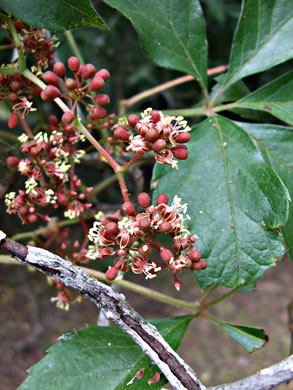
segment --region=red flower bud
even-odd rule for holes
[[[154,123],[156,123],[161,119],[159,111],[155,110],[151,111],[151,116]]]
[[[62,116],[62,122],[66,124],[68,124],[72,122],[74,118],[74,113],[71,111],[66,111]]]
[[[103,81],[107,81],[110,77],[110,74],[108,70],[103,68],[101,69],[96,73],[95,77],[97,76],[102,78],[105,80]]]
[[[57,75],[54,72],[50,71],[46,71],[43,76],[44,81],[49,84],[52,85],[57,85],[59,83],[59,79]]]
[[[129,216],[133,216],[137,213],[136,212],[134,205],[133,206],[132,202],[128,201],[126,202],[124,202],[122,206],[122,209],[125,214]]]
[[[91,78],[95,74],[96,70],[93,64],[87,64],[83,66],[82,66],[80,70],[81,75],[85,80]]]
[[[90,87],[91,91],[96,91],[94,92],[101,90],[104,86],[105,83],[103,78],[99,77],[96,77],[92,79],[89,84],[89,89]]]
[[[74,79],[72,78],[67,78],[65,81],[65,87],[69,90],[74,90],[76,87],[76,83]]]
[[[201,252],[197,251],[193,251],[188,254],[189,259],[193,261],[193,262],[197,262],[201,260],[201,256],[202,256]]]
[[[106,232],[112,236],[117,236],[119,232],[119,230],[118,226],[116,222],[108,222],[105,226]]]
[[[175,138],[176,142],[182,144],[187,142],[190,141],[191,137],[189,132],[183,132],[181,133]]]
[[[73,56],[68,59],[68,65],[69,69],[73,72],[77,72],[80,66],[80,63],[77,57],[76,57]]]
[[[148,231],[149,230],[151,225],[151,221],[149,217],[145,216],[147,217],[143,217],[139,222],[139,228],[144,231]]]
[[[31,223],[35,223],[36,222],[38,218],[36,214],[30,214],[28,217],[28,221]]]
[[[105,274],[106,278],[111,281],[112,280],[113,280],[117,277],[118,271],[117,272],[116,268],[112,267],[110,268],[109,268]]]
[[[132,115],[128,116],[128,123],[131,125],[129,126],[135,127],[135,126],[139,120],[139,117],[135,114],[130,114]]]
[[[21,87],[21,83],[20,82],[15,80],[16,81],[12,81],[10,85],[11,90],[14,92],[18,92]]]
[[[156,130],[154,129],[148,129],[145,135],[145,139],[149,142],[154,142],[158,140],[159,136]]]
[[[162,203],[167,204],[169,199],[168,200],[168,196],[164,194],[160,194],[157,199],[156,203],[157,205],[162,204]]]
[[[160,232],[165,233],[167,233],[171,231],[172,229],[172,227],[170,223],[166,221],[162,222],[159,226],[159,228]]]
[[[52,101],[56,98],[57,98],[61,96],[61,93],[58,88],[52,85],[48,85],[45,89],[46,90],[43,90],[41,94],[41,98],[45,101],[50,102],[48,101]]]
[[[144,208],[146,208],[150,206],[151,202],[151,200],[149,194],[148,194],[144,192],[138,195],[138,201],[140,205]]]
[[[107,112],[104,108],[98,107],[94,107],[91,112],[92,117],[95,119],[102,119],[106,117],[107,113]]]
[[[149,244],[145,243],[144,244],[143,243],[139,249],[139,253],[143,256],[146,256],[150,254],[151,250],[151,248]]]
[[[160,255],[163,261],[167,263],[175,256],[173,254],[169,249],[165,248],[164,249],[160,251]]]
[[[175,157],[180,160],[184,160],[187,159],[188,155],[188,151],[185,145],[180,145],[173,148],[173,152]]]
[[[17,166],[20,160],[17,157],[13,156],[9,156],[6,161],[8,166]]]
[[[59,63],[55,63],[53,67],[54,72],[58,77],[63,78],[64,78],[66,74],[66,70],[65,65],[61,62],[57,62]]]
[[[11,128],[15,128],[17,126],[18,120],[17,116],[15,112],[14,112],[9,116],[8,123],[8,127]]]
[[[94,99],[97,105],[98,104],[102,106],[105,106],[109,104],[110,103],[110,99],[108,95],[104,94],[98,94]]]
[[[115,137],[123,141],[124,141],[128,140],[130,135],[129,131],[128,131],[124,128],[122,126],[118,126],[114,131],[114,133],[113,133]]]
[[[166,141],[162,139],[159,139],[153,143],[152,147],[155,152],[158,152],[164,149],[167,145]]]

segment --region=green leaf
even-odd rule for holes
[[[293,11],[292,2],[285,0],[243,0],[242,7],[237,28],[233,40],[230,61],[230,65],[226,80],[226,87],[231,84],[249,75],[263,71],[283,62],[293,57],[293,45],[292,41],[293,27]]]
[[[293,143],[293,128],[266,124],[262,124],[240,123],[241,127],[256,140],[267,162],[277,173],[281,178],[286,186],[292,199],[293,199],[293,155],[292,151]],[[293,202],[290,202],[289,215],[287,222],[281,229],[285,241],[286,247],[292,260],[293,260]]]
[[[198,0],[160,0],[104,0],[105,3],[116,9],[131,21],[139,36],[146,55],[156,64],[166,68],[178,70],[194,76],[199,82],[202,87],[207,85],[207,44],[205,30],[205,24],[200,5]]]
[[[238,101],[233,105],[236,107],[258,110],[267,112],[276,117],[292,125],[293,123],[293,71],[291,71],[286,74],[267,84],[261,88]]]
[[[206,120],[192,130],[192,138],[188,145],[189,155],[187,160],[179,163],[179,171],[174,171],[170,167],[156,164],[153,180],[159,180],[154,192],[154,199],[162,192],[167,193],[171,198],[176,194],[188,204],[188,214],[190,215],[189,228],[191,232],[199,236],[196,246],[208,263],[208,268],[194,272],[203,290],[214,282],[229,287],[233,287],[243,284],[249,284],[260,278],[267,269],[275,265],[274,257],[280,257],[283,253],[282,239],[278,232],[269,229],[284,225],[288,215],[288,203],[289,196],[287,190],[277,175],[265,162],[260,152],[245,131],[228,119],[221,117],[214,117]]]
[[[18,390],[54,390],[58,389],[67,390],[72,389],[87,390],[91,389],[120,390],[149,390],[148,380],[159,370],[129,336],[117,327],[104,327],[90,326],[72,334],[67,334],[59,338],[59,343],[49,348],[48,353],[41,361],[29,369],[29,375]],[[176,350],[179,346],[183,336],[193,316],[190,315],[165,319],[158,319],[149,321],[154,325],[169,344]],[[139,380],[135,379],[132,384],[128,384],[142,367],[146,369],[143,378]],[[159,389],[167,382],[162,375],[160,381],[152,385],[151,389]]]
[[[93,7],[90,0],[36,0],[1,0],[0,6],[5,12],[10,14],[28,24],[40,29],[45,28],[53,32],[63,32],[73,28],[94,26],[103,29],[108,29],[108,27]]]
[[[269,340],[269,338],[263,329],[233,324],[216,319],[211,320],[218,325],[227,332],[227,333],[244,347],[247,352],[253,352],[263,347]]]

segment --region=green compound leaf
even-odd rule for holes
[[[160,0],[104,0],[108,5],[116,9],[131,21],[139,36],[146,55],[156,64],[163,67],[178,70],[194,76],[199,82],[201,86],[206,86],[207,82],[207,45],[205,29],[205,23],[200,5],[198,0]]]
[[[244,347],[247,352],[253,352],[263,347],[269,340],[269,338],[263,329],[233,324],[216,319],[212,319],[212,321],[223,329],[233,338],[240,344]]]
[[[293,129],[288,127],[279,126],[275,125],[263,124],[239,123],[243,129],[255,139],[259,146],[267,162],[277,173],[281,178],[286,186],[292,199],[293,199],[293,155],[292,151],[293,147]],[[290,202],[289,216],[286,224],[281,228],[287,249],[292,261],[293,259],[293,202]]]
[[[153,180],[158,180],[155,190],[154,199],[162,192],[170,195],[170,199],[177,194],[183,201],[188,203],[188,214],[190,215],[189,228],[191,232],[199,236],[196,246],[208,263],[208,268],[194,272],[203,290],[213,283],[218,283],[227,287],[233,287],[243,284],[249,284],[259,279],[265,271],[275,265],[274,257],[281,257],[284,251],[280,234],[269,229],[284,225],[287,219],[288,213],[289,194],[282,182],[276,174],[265,162],[261,153],[244,130],[229,120],[222,117],[214,117],[206,120],[192,130],[192,138],[188,145],[189,155],[187,160],[179,163],[179,171],[174,171],[170,167],[156,164]]]
[[[18,389],[23,390],[54,390],[58,389],[67,390],[77,389],[82,390],[96,389],[119,390],[147,390],[151,389],[158,390],[167,382],[162,374],[159,383],[148,385],[147,381],[154,376],[158,369],[129,336],[117,327],[104,327],[90,326],[72,334],[67,334],[62,336],[57,344],[49,348],[48,353],[41,361],[29,369],[29,375]],[[161,334],[173,349],[177,349],[188,326],[193,317],[189,315],[164,319],[151,320],[150,322],[155,325]],[[135,379],[132,384],[129,384],[136,374],[142,368],[146,368],[143,378],[139,380]]]
[[[283,62],[293,57],[293,44],[292,40],[293,28],[293,11],[292,2],[285,0],[244,0],[242,4],[242,8],[233,42],[230,60],[230,65],[226,80],[226,87],[231,84],[249,75],[263,71]]]
[[[101,29],[108,29],[108,27],[93,7],[90,0],[36,0],[1,0],[0,6],[6,13],[10,14],[28,24],[40,29],[45,28],[53,32],[63,32],[74,28],[85,27],[97,27]]]
[[[264,111],[276,117],[289,124],[293,125],[293,71],[290,72],[269,83],[261,88],[238,101],[234,106],[240,108],[246,108],[256,110]]]

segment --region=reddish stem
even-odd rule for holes
[[[33,139],[34,137],[32,132],[30,128],[25,120],[20,113],[16,112],[18,119],[20,122],[22,127],[29,138]]]
[[[135,156],[129,161],[120,168],[120,172],[124,172],[128,170],[130,166],[132,166],[136,161],[142,157],[142,155],[137,155]]]

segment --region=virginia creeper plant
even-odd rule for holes
[[[286,249],[292,258],[293,212],[289,202],[293,194],[292,154],[293,126],[292,90],[293,72],[289,72],[252,91],[246,84],[247,77],[267,70],[293,58],[293,8],[288,0],[243,0],[228,62],[208,69],[206,28],[200,2],[196,0],[103,0],[130,20],[138,35],[145,55],[157,66],[182,72],[186,75],[119,101],[115,114],[109,110],[111,95],[111,75],[108,69],[84,62],[81,49],[73,38],[71,28],[93,26],[107,31],[108,27],[89,1],[61,1],[1,0],[0,16],[4,37],[0,50],[10,50],[10,61],[3,62],[0,69],[0,101],[8,114],[6,130],[1,131],[6,159],[6,178],[17,175],[20,180],[11,180],[1,193],[1,202],[11,216],[20,218],[19,232],[10,239],[2,232],[0,249],[46,273],[56,289],[56,297],[52,297],[58,308],[68,310],[72,304],[80,304],[84,296],[95,302],[118,327],[89,326],[72,335],[64,335],[42,360],[29,370],[30,374],[18,389],[160,389],[167,381],[175,389],[205,389],[192,371],[175,353],[191,320],[205,318],[219,326],[250,352],[262,347],[269,340],[263,330],[247,325],[235,325],[210,315],[208,309],[237,292],[250,291],[265,272],[280,261]],[[87,274],[107,284],[111,283],[185,310],[191,314],[182,317],[164,318],[152,322],[171,347],[165,344],[134,311],[120,303],[125,299],[95,281],[91,290]],[[195,80],[202,96],[194,107],[170,110],[147,106],[139,113],[134,105],[163,90]],[[181,275],[186,272],[194,273],[194,285],[199,284],[202,294],[197,303],[184,301],[175,297],[181,286]],[[136,167],[149,164],[154,161],[151,183],[136,193],[129,177]],[[174,294],[168,296],[152,289],[152,279],[160,277],[167,272],[174,286]],[[64,32],[73,52],[65,61],[59,59],[59,43],[54,33]],[[98,195],[115,181],[119,184],[119,194],[112,203],[101,202]],[[105,175],[90,182],[84,165],[87,161],[103,167]],[[150,281],[148,288],[126,280],[129,271]],[[230,292],[215,299],[211,296],[220,285],[230,288]],[[275,385],[292,377],[292,359],[288,364],[290,373]],[[79,232],[78,239],[72,240],[71,229]],[[73,377],[77,362],[81,373]],[[66,369],[59,368],[66,358]],[[64,274],[66,266],[72,274]],[[133,330],[143,338],[133,336]],[[68,267],[61,257],[71,263]]]

